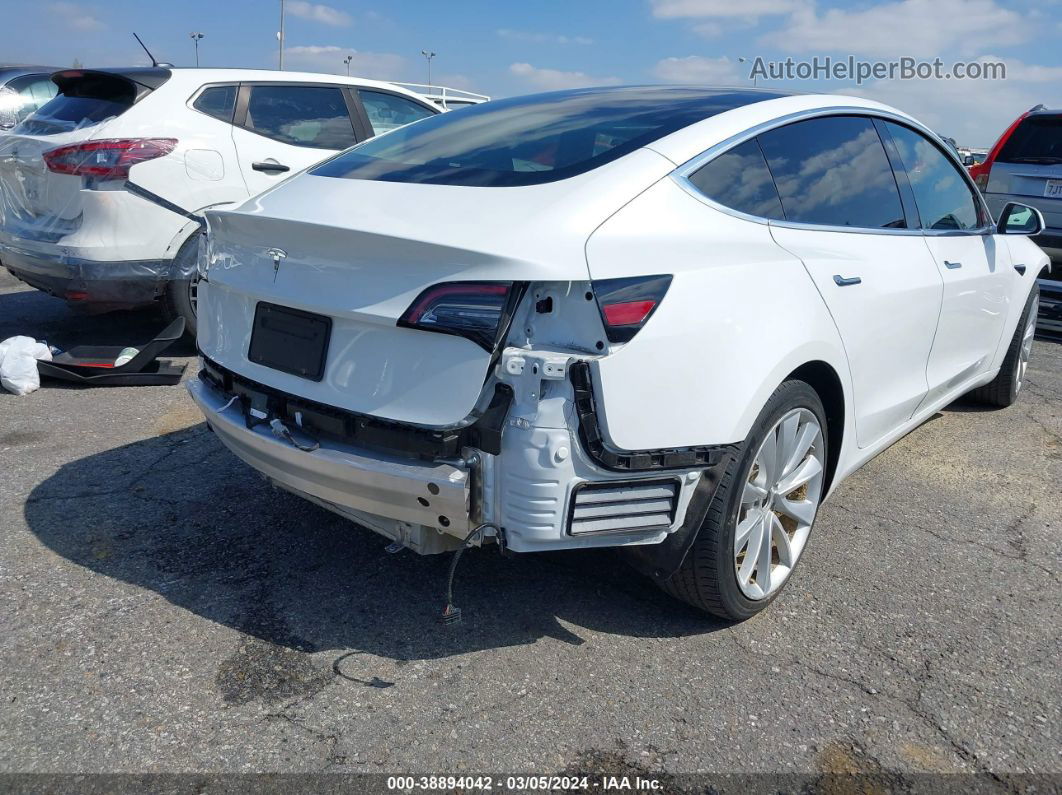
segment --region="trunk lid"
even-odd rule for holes
[[[224,367],[265,385],[317,402],[385,419],[431,427],[453,426],[468,420],[481,401],[493,354],[466,337],[397,326],[397,321],[423,291],[434,284],[459,281],[586,282],[589,278],[583,245],[594,228],[635,194],[673,169],[673,163],[645,149],[607,166],[575,179],[529,187],[491,188],[395,183],[302,175],[234,210],[208,211],[211,244],[208,283],[200,286],[199,346],[205,355]],[[322,380],[313,381],[252,362],[248,357],[256,307],[262,301],[329,317],[331,336]],[[286,255],[279,261],[269,252],[277,248]]]

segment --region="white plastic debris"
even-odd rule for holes
[[[37,360],[51,361],[52,357],[51,351],[46,343],[38,342],[32,338],[23,336],[15,336],[0,342],[0,386],[17,395],[26,395],[40,388],[40,379],[37,367]]]

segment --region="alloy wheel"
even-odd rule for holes
[[[753,600],[764,600],[778,590],[790,575],[806,545],[821,498],[825,461],[825,450],[822,429],[816,416],[809,409],[797,408],[786,413],[767,434],[754,459],[741,497],[734,537],[734,563],[739,587],[746,597]]]

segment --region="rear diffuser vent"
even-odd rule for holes
[[[586,484],[579,487],[574,492],[568,530],[572,535],[668,529],[674,521],[680,484],[674,479],[661,480],[598,484]]]

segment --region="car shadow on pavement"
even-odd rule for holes
[[[106,345],[139,346],[153,339],[167,324],[158,310],[150,307],[136,310],[121,310],[98,314],[73,308],[64,301],[33,289],[0,292],[0,341],[16,335],[32,337],[64,350],[79,345]],[[168,348],[163,356],[189,356],[194,354],[193,345],[183,341]]]
[[[479,650],[529,644],[548,636],[577,646],[586,640],[580,629],[638,637],[675,637],[703,634],[726,626],[666,596],[607,550],[502,557],[494,547],[470,550],[461,558],[455,581],[455,602],[463,609],[464,623],[445,627],[435,621],[443,606],[448,555],[422,557],[408,551],[385,554],[386,539],[285,492],[273,488],[224,449],[203,423],[193,427],[92,455],[65,465],[34,489],[24,505],[27,525],[50,550],[89,570],[157,592],[175,605],[276,646],[297,651],[353,650],[401,661],[433,659]]]

